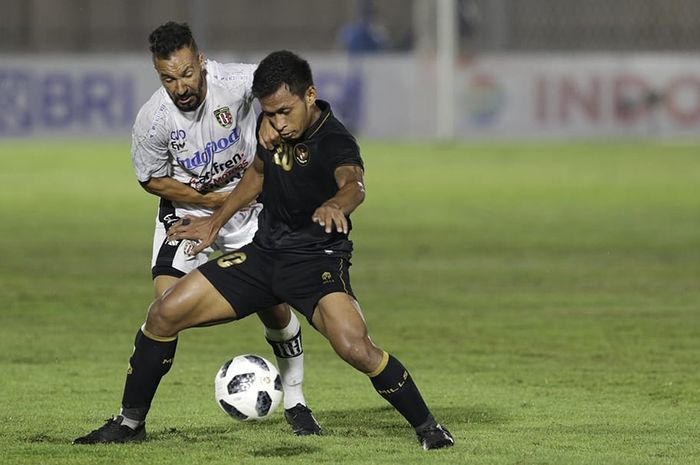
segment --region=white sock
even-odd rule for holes
[[[123,414],[123,409],[120,409],[119,417],[120,416],[122,417],[121,424],[135,430],[137,428],[144,422],[142,421],[130,419]]]
[[[299,403],[306,405],[303,393],[302,386],[304,371],[303,359],[304,359],[300,328],[300,324],[294,312],[291,312],[291,318],[289,323],[284,329],[273,329],[265,327],[265,337],[273,348],[280,373],[284,392],[284,408],[288,409],[293,407]]]

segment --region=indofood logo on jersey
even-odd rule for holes
[[[222,107],[214,111],[214,115],[218,123],[225,128],[230,128],[233,122],[233,118],[231,113],[229,107]]]
[[[177,157],[177,162],[186,169],[192,170],[211,161],[214,154],[225,151],[227,149],[237,142],[241,138],[236,127],[229,133],[228,137],[224,137],[217,140],[213,140],[206,143],[204,148],[197,151],[190,157],[184,158]]]

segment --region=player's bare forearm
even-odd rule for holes
[[[144,190],[152,194],[167,200],[192,204],[201,205],[207,208],[217,208],[222,204],[226,197],[227,193],[216,192],[202,193],[183,183],[169,177],[162,177],[158,178],[152,178],[145,182],[140,183]]]
[[[349,182],[339,189],[336,195],[324,203],[323,206],[333,206],[341,210],[345,216],[350,214],[364,201],[365,193],[364,183],[361,181],[352,181],[354,182]]]
[[[337,168],[334,174],[339,190],[333,197],[325,202],[316,210],[312,216],[312,220],[324,228],[326,233],[330,233],[335,225],[337,232],[348,233],[348,225],[347,216],[351,213],[364,201],[365,195],[365,187],[363,177],[363,171],[361,167],[356,165],[345,165]]]
[[[212,222],[220,227],[224,225],[237,211],[253,202],[258,196],[262,190],[263,180],[262,169],[258,170],[257,164],[260,159],[256,158],[252,166],[246,170],[241,180],[226,198],[220,208],[216,210],[212,217]]]
[[[263,176],[262,162],[257,156],[252,166],[247,169],[242,179],[229,194],[220,208],[215,211],[213,215],[204,217],[195,217],[187,216],[169,228],[167,234],[168,241],[189,239],[200,241],[193,249],[190,254],[195,255],[213,243],[220,229],[237,211],[253,202],[262,190]]]

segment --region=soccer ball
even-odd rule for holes
[[[265,419],[278,407],[283,395],[281,379],[277,368],[265,358],[255,355],[248,354],[238,356],[226,362],[219,370],[215,378],[215,400],[222,410],[235,419],[241,421]]]

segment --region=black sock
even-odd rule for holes
[[[405,367],[397,359],[390,355],[385,353],[385,359],[388,357],[386,364],[378,374],[370,373],[370,379],[377,392],[383,397],[415,428],[425,423],[430,418],[430,412],[419,391]]]
[[[130,359],[122,402],[122,414],[132,420],[144,421],[161,378],[169,371],[172,365],[177,344],[177,338],[159,338],[155,341],[154,336],[149,337],[144,334],[143,329],[138,330],[134,344],[134,351]]]

